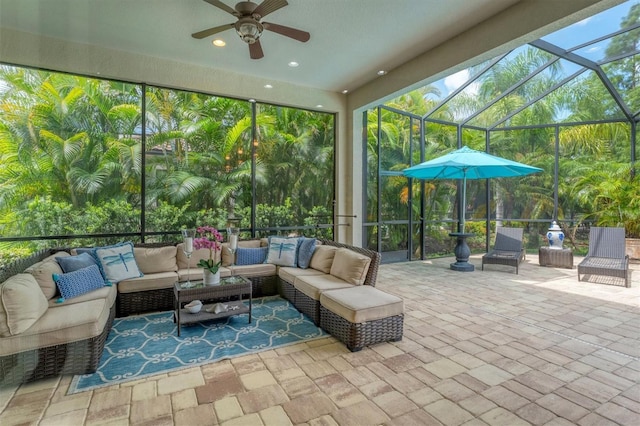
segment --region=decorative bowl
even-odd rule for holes
[[[201,301],[199,300],[194,300],[188,304],[185,305],[185,307],[189,312],[194,314],[199,312],[203,306]]]

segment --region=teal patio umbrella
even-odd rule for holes
[[[542,171],[541,169],[471,149],[465,146],[459,149],[444,155],[403,170],[403,174],[408,177],[426,180],[463,179],[462,212],[460,220],[460,233],[451,233],[450,236],[457,238],[457,243],[455,248],[456,262],[451,264],[451,269],[463,272],[470,272],[474,270],[474,266],[468,262],[470,250],[466,242],[466,237],[473,234],[465,234],[466,190],[466,180],[471,179],[475,180],[480,179],[523,176]]]
[[[464,234],[466,202],[466,181],[470,179],[475,180],[480,179],[523,176],[542,171],[542,169],[488,154],[484,152],[471,149],[465,146],[459,149],[444,155],[403,170],[403,174],[408,177],[426,180],[463,179],[463,194],[462,201],[463,213],[461,219],[461,229]]]

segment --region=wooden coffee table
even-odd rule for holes
[[[184,287],[185,282],[177,282],[174,286],[174,303],[175,315],[174,319],[177,325],[178,336],[180,336],[180,331],[181,325],[222,318],[245,313],[248,313],[248,322],[251,323],[252,297],[252,285],[250,280],[242,276],[232,276],[230,277],[221,278],[220,285],[211,286],[205,284],[201,281],[191,281],[191,287]],[[195,314],[189,312],[183,305],[195,300],[212,300],[230,297],[238,296],[238,301],[233,301],[223,302],[227,306],[228,310],[220,313],[207,312],[208,308],[215,306],[216,303],[202,305],[201,311]],[[248,293],[248,306],[244,302],[242,297]]]

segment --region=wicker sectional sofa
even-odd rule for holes
[[[115,286],[106,286],[58,304],[52,273],[63,273],[54,257],[71,256],[67,251],[45,250],[14,263],[0,271],[0,386],[21,383],[64,374],[81,374],[95,372],[114,318],[117,292]]]
[[[60,272],[54,257],[75,255],[75,250],[46,250],[16,262],[0,272],[0,298],[22,294],[27,305],[37,298],[39,309],[45,313],[30,313],[29,309],[21,310],[18,302],[8,308],[0,302],[0,386],[21,383],[62,374],[87,374],[95,371],[114,318],[151,311],[170,310],[174,308],[173,286],[175,282],[202,279],[202,270],[195,266],[199,259],[208,256],[208,251],[195,251],[189,262],[181,249],[181,245],[143,244],[134,246],[134,257],[143,276],[121,281],[116,285],[101,288],[59,303],[51,274]],[[229,250],[223,250],[221,276],[242,275],[252,280],[253,298],[279,294],[293,303],[296,308],[320,324],[320,294],[331,289],[342,289],[359,285],[375,286],[381,254],[373,251],[331,241],[319,240],[307,269],[264,264],[234,265]],[[340,338],[352,351],[377,341],[349,341],[351,335],[349,331]],[[398,340],[402,335],[402,315],[393,322],[396,326],[392,335],[385,336],[384,340]],[[239,247],[248,248],[265,247],[267,239],[258,240],[240,241]]]
[[[175,245],[163,245],[155,244],[139,245],[134,248],[134,256],[143,276],[122,281],[118,285],[117,310],[117,317],[147,312],[169,310],[174,308],[173,284],[178,281],[197,280],[202,280],[202,269],[196,267],[199,260],[208,258],[209,254],[207,249],[195,250],[189,262],[182,249],[182,243]],[[244,265],[240,266],[233,265],[232,257],[225,242],[222,252],[222,266],[220,270],[221,277],[236,275],[243,275],[252,281],[253,297],[259,297],[278,294],[277,283],[277,269],[275,265],[267,264]],[[257,240],[239,241],[239,247],[248,248],[258,248],[266,244],[267,239]]]

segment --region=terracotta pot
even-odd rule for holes
[[[631,261],[635,263],[640,263],[640,238],[625,238],[626,248],[626,254],[628,254]]]

